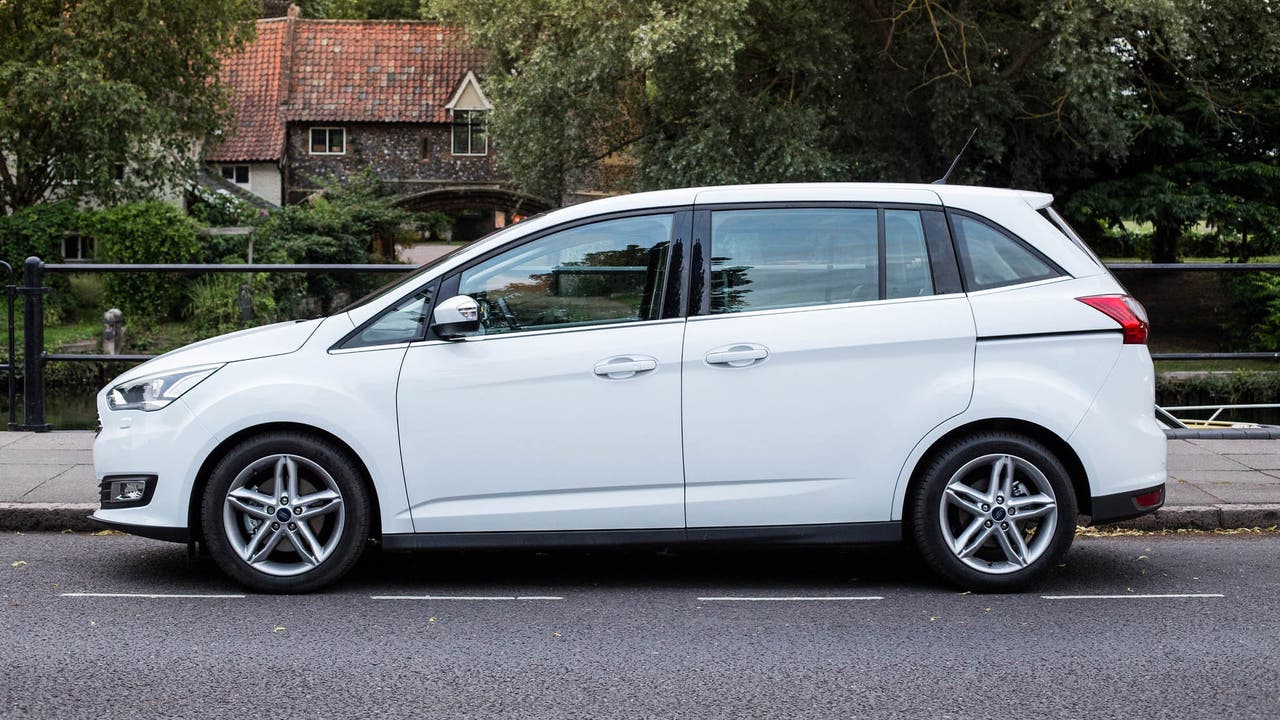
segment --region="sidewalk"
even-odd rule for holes
[[[1165,507],[1155,514],[1122,525],[1145,529],[1267,527],[1280,524],[1280,440],[1175,440],[1169,442],[1169,480]],[[82,431],[39,433],[0,432],[0,530],[84,530],[98,527],[84,517],[97,508],[98,488],[92,465],[93,433]]]

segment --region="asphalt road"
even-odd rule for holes
[[[122,536],[5,534],[0,543],[0,717],[148,717],[789,718],[912,717],[961,718],[1275,718],[1280,715],[1280,535],[1081,538],[1057,576],[1033,593],[973,596],[936,584],[911,555],[899,549],[655,553],[634,551],[372,554],[351,578],[326,594],[301,597],[248,596],[224,579],[206,558],[188,559],[183,547]],[[233,597],[107,597],[69,593],[226,594]],[[1222,597],[1136,597],[1167,594],[1218,595]],[[1065,599],[1084,594],[1122,597]]]

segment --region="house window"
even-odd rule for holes
[[[236,184],[245,185],[249,184],[249,165],[222,165],[221,172],[223,178]]]
[[[429,161],[431,153],[430,142],[430,137],[422,137],[420,143],[420,161]]]
[[[345,154],[345,130],[341,128],[310,128],[310,155],[338,155]]]
[[[89,262],[94,258],[95,244],[93,238],[83,236],[77,233],[67,233],[62,240],[62,255],[65,261]]]
[[[113,166],[113,176],[116,181],[123,181],[125,177],[125,165],[122,163],[115,163]]]
[[[452,154],[457,155],[487,155],[487,136],[485,126],[485,110],[453,110],[452,139]]]

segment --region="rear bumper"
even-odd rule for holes
[[[1162,483],[1152,487],[1091,498],[1092,508],[1091,524],[1095,525],[1130,519],[1151,513],[1163,506],[1165,499],[1165,485]]]

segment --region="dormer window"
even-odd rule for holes
[[[483,156],[488,154],[488,145],[486,124],[487,114],[492,108],[473,72],[468,72],[445,107],[450,111],[452,119],[452,154],[456,156]]]

